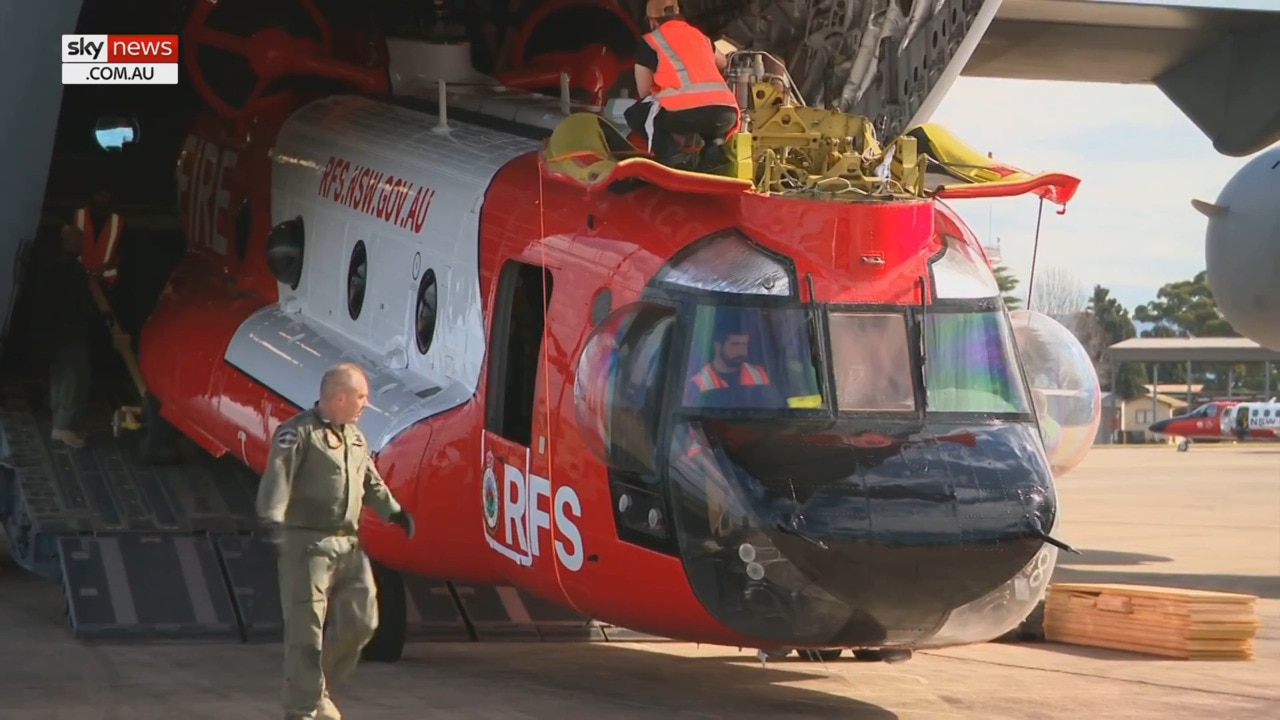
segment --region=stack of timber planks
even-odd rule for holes
[[[1044,628],[1047,641],[1113,649],[1190,660],[1253,660],[1253,639],[1260,624],[1255,611],[1257,596],[1185,589],[1113,584],[1064,584],[1050,584],[1045,603]]]

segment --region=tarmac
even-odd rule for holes
[[[825,664],[790,659],[761,665],[752,651],[669,642],[621,643],[438,643],[409,645],[402,661],[392,665],[366,664],[334,695],[347,720],[573,718],[777,718],[1053,720],[1069,718],[1258,719],[1280,717],[1280,446],[1200,446],[1180,454],[1171,447],[1098,448],[1058,484],[1064,520],[1055,535],[1085,552],[1084,556],[1062,556],[1054,581],[1135,583],[1243,592],[1256,595],[1263,626],[1256,637],[1254,661],[1191,662],[1049,643],[981,645],[920,653],[904,664],[861,663],[848,658]],[[60,589],[9,566],[0,567],[0,720],[172,720],[176,718],[240,720],[279,718],[280,645],[92,645],[73,640],[66,626]]]

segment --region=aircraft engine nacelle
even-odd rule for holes
[[[1205,246],[1208,282],[1219,309],[1237,331],[1268,348],[1280,350],[1280,242],[1280,208],[1276,205],[1280,194],[1280,144],[1260,154],[1240,169],[1224,187],[1214,204],[1193,200],[1193,206],[1209,218]]]
[[[1101,420],[1101,390],[1095,368],[1086,350],[1073,333],[1055,319],[1043,313],[1027,310],[1017,310],[1010,313],[1014,336],[1033,397],[1047,456],[1055,479],[1064,476],[1081,463],[1093,444]]]

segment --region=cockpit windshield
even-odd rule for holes
[[[1031,413],[1031,407],[1016,358],[1009,321],[1000,308],[976,312],[973,308],[954,309],[935,306],[929,310],[926,321],[926,386],[928,411],[935,412],[994,413]]]
[[[1211,418],[1217,416],[1218,406],[1211,404],[1206,404],[1198,408],[1193,412],[1188,415],[1188,417],[1207,417]]]
[[[819,409],[827,407],[819,381],[822,366],[815,342],[811,311],[801,307],[748,307],[700,304],[696,309],[683,397],[685,407],[727,409]]]
[[[876,312],[868,313],[833,311],[829,317],[831,341],[831,363],[834,371],[838,409],[843,412],[915,411],[917,407],[906,315],[902,312]]]

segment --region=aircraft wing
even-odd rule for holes
[[[1280,3],[1273,0],[1005,0],[961,74],[997,78],[1155,84],[1212,140],[1217,151],[1230,156],[1250,155],[1280,140],[1280,84],[1273,79],[1280,70]]]
[[[1275,0],[682,0],[682,11],[716,38],[729,40],[734,46],[768,50],[786,64],[808,104],[827,104],[874,119],[880,138],[894,137],[928,120],[958,76],[1155,84],[1211,139],[1219,153],[1246,156],[1280,140],[1280,85],[1274,79],[1280,71],[1280,3]],[[619,0],[640,9],[642,0]]]
[[[1111,83],[1156,83],[1176,68],[1228,39],[1230,34],[1239,34],[1266,27],[1280,29],[1280,4],[1270,0],[1005,0],[963,71],[962,75],[997,78],[1077,81]]]

